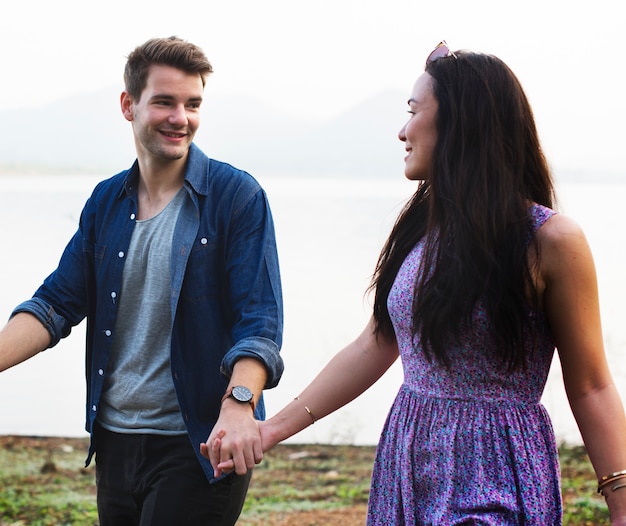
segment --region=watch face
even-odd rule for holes
[[[248,388],[244,386],[237,386],[232,389],[232,395],[237,401],[244,402],[249,402],[252,400],[253,396],[252,392]]]

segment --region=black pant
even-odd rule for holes
[[[171,436],[140,434],[119,434],[95,426],[97,500],[100,526],[231,526],[235,524],[243,506],[251,475],[251,471],[245,476],[231,475],[216,483],[209,484],[187,436]]]

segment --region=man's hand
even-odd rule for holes
[[[243,475],[263,460],[263,453],[258,425],[254,418],[250,404],[243,404],[227,398],[223,404],[218,421],[206,442],[200,445],[200,452],[205,458],[209,459],[213,467],[215,477],[219,477],[224,473],[228,473],[234,470],[239,475]]]
[[[213,436],[211,446],[208,446],[209,442],[201,444],[200,448],[202,455],[211,460],[216,477],[223,473],[231,473],[234,469],[234,462],[232,458],[221,461],[221,451],[222,440],[226,433],[224,429],[219,429]],[[277,442],[269,437],[269,427],[265,421],[257,421],[257,423],[261,439],[262,451],[265,452],[275,446]],[[260,459],[259,457],[257,464],[262,460],[262,454]]]

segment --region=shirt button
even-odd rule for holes
[[[131,213],[130,218],[132,220],[134,220],[136,216],[135,213]]]
[[[98,372],[98,373],[101,377],[104,373],[103,369],[99,369]]]
[[[96,409],[96,405],[92,405],[92,409],[91,407],[92,411],[94,411],[95,413]]]
[[[110,329],[109,331],[108,329],[104,331],[104,334],[107,336],[111,336],[112,333]]]
[[[112,291],[110,295],[112,299],[115,299],[117,295],[115,291]]]
[[[203,237],[200,241],[202,245],[206,245],[208,242],[207,238]]]
[[[118,253],[118,257],[121,258],[123,258],[125,254],[123,253],[125,252],[121,251]]]

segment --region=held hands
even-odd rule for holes
[[[233,471],[240,475],[245,474],[248,469],[252,469],[255,466],[246,462],[241,463],[241,457],[230,455],[227,443],[228,444],[233,442],[226,440],[227,432],[216,425],[208,440],[200,446],[201,454],[210,460],[213,467],[215,476],[218,477],[225,473],[229,473]],[[255,421],[258,435],[261,445],[261,454],[254,456],[254,464],[262,462],[263,454],[277,443],[270,440],[267,423],[262,421]]]
[[[211,462],[214,470],[215,477],[234,471],[239,475],[244,475],[263,459],[263,452],[258,424],[254,418],[249,406],[240,404],[236,402],[224,401],[219,418],[213,430],[205,443],[200,444],[200,453]]]
[[[219,478],[222,474],[229,473],[235,470],[234,459],[225,457],[224,461],[221,461],[221,452],[222,440],[226,433],[225,429],[219,429],[214,435],[213,431],[206,443],[200,443],[200,451],[202,455],[210,461],[214,472],[214,477]]]

